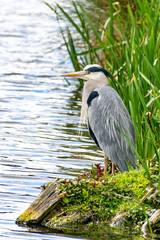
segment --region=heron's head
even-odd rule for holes
[[[92,80],[100,82],[106,82],[107,86],[109,84],[108,79],[108,78],[112,78],[112,77],[107,70],[106,70],[99,65],[95,64],[91,64],[93,65],[87,65],[83,70],[83,71],[74,72],[66,74],[60,75],[62,76],[69,77],[73,77],[80,78],[86,80]]]

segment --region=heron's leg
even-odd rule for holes
[[[112,163],[112,175],[114,175],[115,170],[115,166],[113,162]]]
[[[104,175],[105,173],[108,169],[108,162],[109,158],[105,155],[104,156]]]

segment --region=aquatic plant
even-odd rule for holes
[[[75,20],[58,4],[53,8],[48,5],[55,13],[59,22],[63,21],[67,26],[64,31],[61,27],[61,32],[70,57],[76,71],[83,66],[90,63],[97,63],[108,69],[109,72],[113,74],[117,81],[110,83],[119,93],[127,107],[135,127],[137,142],[137,149],[135,149],[136,154],[151,181],[152,180],[149,174],[149,168],[155,164],[159,169],[159,191],[160,189],[160,103],[159,99],[160,95],[160,61],[159,57],[160,45],[160,2],[152,0],[135,0],[136,9],[132,10],[129,4],[127,7],[127,13],[123,11],[120,3],[114,3],[110,0],[110,7],[107,19],[103,25],[97,18],[98,25],[92,20],[81,5],[73,2],[74,13],[79,21]],[[76,37],[81,44],[81,48],[74,38],[72,32],[73,28],[76,32]]]

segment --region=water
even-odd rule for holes
[[[93,163],[102,162],[102,158],[98,154],[94,154],[93,143],[90,139],[88,133],[84,127],[84,139],[80,139],[78,135],[78,127],[80,111],[80,104],[81,92],[78,88],[78,82],[75,80],[70,81],[70,86],[62,77],[58,77],[58,74],[73,70],[71,63],[63,43],[55,17],[51,11],[44,3],[39,0],[11,0],[7,2],[6,0],[0,0],[0,7],[1,11],[0,18],[0,130],[0,220],[0,239],[62,239],[66,240],[71,238],[64,236],[50,235],[35,233],[39,231],[20,227],[15,224],[16,219],[30,204],[36,197],[41,190],[40,186],[49,181],[53,181],[56,177],[63,178],[67,178],[74,177],[81,172],[87,171]],[[71,7],[71,1],[59,1],[60,4],[69,10]],[[80,159],[76,156],[78,154],[88,154],[91,159],[87,157]],[[55,1],[47,1],[51,4]]]

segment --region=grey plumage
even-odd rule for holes
[[[135,169],[136,167],[136,161],[134,152],[124,135],[123,136],[122,132],[127,136],[131,143],[135,146],[135,132],[133,124],[129,116],[129,114],[122,100],[118,94],[113,88],[109,86],[109,78],[113,78],[107,71],[97,64],[92,65],[87,65],[83,71],[66,74],[62,76],[77,77],[88,81],[84,85],[83,93],[82,97],[81,120],[85,120],[89,122],[88,123],[89,132],[91,136],[97,145],[114,164],[118,166],[118,167],[121,172],[128,171],[127,159]],[[104,169],[107,169],[107,163],[108,162],[104,161],[105,167]]]
[[[122,100],[116,91],[112,88],[108,86],[102,86],[93,90],[98,93],[96,97],[92,99],[91,103],[88,106],[88,121],[89,131],[94,133],[94,135],[98,143],[98,145],[103,151],[119,169],[121,172],[128,171],[127,162],[127,158],[135,169],[136,168],[134,152],[124,136],[121,132],[118,127],[124,132],[131,142],[135,145],[135,132],[134,127],[131,121],[127,110]]]

